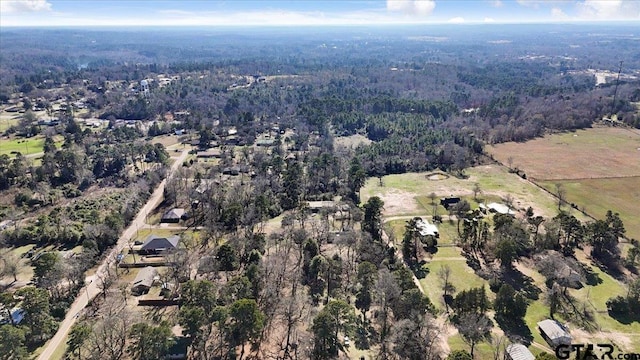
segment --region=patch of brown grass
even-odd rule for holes
[[[594,128],[572,132],[552,135],[522,143],[511,142],[487,147],[487,149],[496,159],[504,164],[508,164],[508,159],[512,158],[513,166],[524,170],[529,178],[540,180],[623,177],[640,175],[640,135],[639,131],[620,128]]]

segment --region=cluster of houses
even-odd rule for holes
[[[134,260],[134,263],[123,263],[121,262],[119,266],[128,268],[131,267],[135,268],[142,267],[139,271],[131,287],[131,293],[138,295],[142,295],[148,293],[151,288],[159,281],[159,275],[156,267],[166,265],[163,256],[179,249],[181,239],[180,236],[176,235],[166,237],[153,234],[148,236],[142,244],[132,249],[132,253],[142,256],[148,256],[154,259],[160,259],[163,261],[151,261],[147,260],[138,262]]]

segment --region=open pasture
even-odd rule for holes
[[[537,183],[552,193],[556,193],[556,184],[562,184],[566,194],[566,200],[570,203],[576,204],[578,208],[597,218],[604,218],[607,209],[619,213],[627,229],[627,235],[632,238],[640,238],[640,222],[637,218],[637,204],[640,199],[640,130],[617,128],[593,128],[569,133],[555,134],[523,143],[505,143],[487,148],[497,160],[508,166],[510,157],[513,166],[522,169],[529,179]]]
[[[487,151],[503,164],[509,165],[509,158],[512,158],[512,166],[524,170],[529,178],[535,180],[602,178],[636,176],[640,176],[640,130],[635,130],[620,128],[594,128],[572,132],[555,134],[522,143],[510,142],[487,147]]]
[[[618,212],[625,225],[626,235],[630,238],[640,239],[640,220],[638,217],[638,208],[637,204],[640,203],[640,176],[635,177],[598,179],[567,180],[551,181],[543,181],[539,184],[553,193],[557,182],[562,185],[566,192],[566,200],[570,203],[576,204],[579,209],[583,209],[589,214],[599,219],[604,219],[607,211]]]

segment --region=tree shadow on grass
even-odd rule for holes
[[[583,263],[580,263],[581,266],[585,276],[585,283],[590,286],[596,286],[603,283],[603,280],[598,273],[594,272],[591,266],[588,265]]]
[[[514,289],[518,291],[524,296],[529,299],[533,300],[537,300],[542,292],[542,290],[536,285],[534,281],[531,277],[525,275],[518,270],[513,268],[509,268],[511,269],[506,269],[503,273],[502,280],[507,284],[511,285]]]
[[[430,270],[427,266],[427,262],[423,260],[416,265],[415,264],[411,265],[410,264],[410,268],[416,277],[416,278],[421,279],[425,278],[428,274],[429,274]]]
[[[605,273],[611,276],[620,281],[624,280],[625,276],[623,268],[616,258],[609,256],[605,256],[595,257],[592,252],[590,257],[593,265],[597,267]]]
[[[625,325],[629,325],[635,322],[636,322],[640,323],[640,313],[632,314],[634,313],[622,313],[610,311],[608,311],[609,316],[618,322]]]
[[[510,341],[524,343],[528,345],[533,341],[533,335],[530,329],[522,319],[505,319],[501,317],[497,316],[496,320],[498,324],[505,334]]]

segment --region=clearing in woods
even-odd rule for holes
[[[366,202],[371,196],[378,196],[385,202],[383,214],[387,216],[422,215],[432,215],[433,210],[429,194],[434,193],[436,197],[435,202],[439,203],[440,198],[453,195],[463,197],[477,208],[477,202],[473,198],[473,189],[476,182],[480,187],[483,193],[478,194],[478,202],[500,202],[508,195],[512,196],[514,208],[523,210],[531,206],[536,214],[551,218],[557,214],[557,203],[553,196],[542,189],[512,173],[503,167],[496,165],[487,165],[470,168],[465,171],[469,178],[461,179],[452,176],[438,180],[430,180],[434,173],[410,173],[384,176],[382,180],[383,186],[380,186],[378,178],[369,178],[361,191],[362,202]],[[437,209],[439,215],[447,214],[446,210],[438,204]],[[580,214],[576,212],[576,217],[583,219]]]

